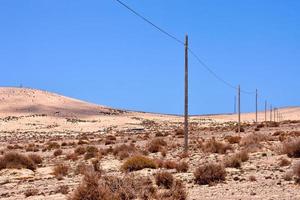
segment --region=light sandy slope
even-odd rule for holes
[[[114,114],[118,113],[118,110],[112,109],[102,106],[92,104],[75,99],[70,98],[62,96],[52,93],[44,91],[32,89],[18,88],[10,88],[0,88],[0,116],[19,116],[31,114],[46,114],[47,116],[80,117],[94,116],[106,114]]]
[[[17,88],[0,88],[0,120],[0,131],[42,131],[46,132],[59,131],[95,132],[110,127],[118,127],[122,129],[138,128],[142,121],[146,119],[159,121],[176,122],[182,122],[183,120],[182,116],[156,114],[137,112],[126,112],[77,100],[52,93],[33,89]],[[214,122],[235,121],[237,120],[237,115],[232,115],[216,115],[196,116],[190,117],[191,121],[211,122],[208,119]],[[300,107],[282,108],[281,111],[285,119],[300,119]],[[254,113],[248,113],[246,114],[242,114],[242,121],[254,121],[255,117]],[[84,121],[72,123],[67,119],[79,119]],[[264,114],[263,112],[259,114],[259,121],[264,121]],[[11,116],[15,116],[19,118],[4,121],[5,118]]]

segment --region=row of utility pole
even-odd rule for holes
[[[188,142],[189,128],[188,115],[189,117],[188,108],[188,54],[189,50],[188,43],[188,37],[186,34],[185,41],[185,65],[184,70],[185,68],[184,79],[184,150],[188,152]],[[234,102],[234,113],[236,113],[236,109],[237,109],[238,115],[238,133],[242,132],[241,131],[241,88],[239,84],[237,94],[237,100],[235,95]],[[281,121],[284,119],[282,113],[280,113],[278,108],[272,107],[274,106],[270,105],[270,119],[269,121]],[[256,88],[255,97],[255,109],[256,107],[255,116],[255,122],[257,123],[259,122],[258,115],[258,91]],[[264,121],[266,122],[268,121],[267,116],[268,110],[268,103],[269,102],[265,101],[265,106]]]

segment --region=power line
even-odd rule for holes
[[[141,14],[136,11],[132,8],[120,0],[114,0],[117,2],[134,14],[161,32],[177,42],[182,45],[185,45],[185,43],[173,35],[158,26],[145,17]],[[200,58],[191,48],[188,48],[189,52],[194,56],[201,66],[202,66],[211,74],[218,80],[229,87],[235,90],[239,89],[238,88],[229,82],[224,79],[216,73],[203,61]],[[242,93],[247,94],[253,94],[256,92],[252,92],[244,90],[240,90]]]
[[[133,9],[123,2],[119,0],[115,0],[130,11],[137,16],[146,22],[151,25],[164,34],[168,36],[177,42],[183,45],[184,45],[184,42],[179,39],[173,35],[169,33],[163,29],[156,25],[146,18],[137,12]]]

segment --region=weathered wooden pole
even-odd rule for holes
[[[184,150],[187,151],[188,151],[188,134],[189,130],[188,125],[188,35],[186,35],[185,40],[185,90],[184,107]]]
[[[240,135],[241,129],[241,106],[240,103],[241,105],[241,100],[240,93],[241,95],[240,88],[240,84],[238,87],[238,132]]]

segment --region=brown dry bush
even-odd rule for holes
[[[299,158],[300,156],[300,138],[295,138],[297,139],[290,140],[283,143],[283,153],[287,154],[289,156],[287,157],[292,157]]]
[[[134,145],[135,144],[128,145],[124,144],[119,146],[118,146],[113,149],[113,155],[119,157],[119,159],[123,160],[124,159],[133,155],[138,151]]]
[[[253,182],[257,181],[256,177],[252,175],[250,176],[249,177],[249,181]]]
[[[232,149],[231,145],[227,143],[216,141],[215,138],[213,138],[208,141],[204,143],[202,147],[203,151],[212,153],[225,154],[227,151]]]
[[[296,178],[296,182],[299,183],[300,183],[300,161],[298,161],[293,167],[293,173]]]
[[[60,145],[56,142],[48,142],[47,145],[46,149],[49,151],[50,150],[55,149],[59,149],[60,147]]]
[[[59,186],[56,190],[56,193],[60,193],[65,195],[69,193],[69,186],[65,185],[63,185]]]
[[[242,146],[251,147],[253,145],[257,146],[258,144],[259,146],[259,143],[264,141],[268,141],[272,139],[271,137],[265,134],[259,133],[252,133],[250,134],[249,134],[241,139],[240,144]]]
[[[167,191],[163,192],[159,194],[157,199],[170,200],[186,200],[187,198],[187,193],[183,184],[182,181],[176,179],[171,189]]]
[[[86,150],[86,148],[82,146],[78,146],[75,150],[74,153],[79,154],[77,155],[81,155],[85,154]]]
[[[177,166],[177,162],[170,160],[165,160],[163,163],[163,168],[168,169],[176,169]]]
[[[38,189],[29,189],[24,192],[25,197],[35,196],[38,195],[39,191]]]
[[[63,151],[60,149],[58,149],[54,151],[53,155],[56,157],[62,155]]]
[[[170,189],[172,187],[174,180],[173,175],[171,173],[162,171],[163,172],[159,172],[155,174],[155,179],[156,183],[158,186],[162,186],[167,189]]]
[[[69,166],[65,164],[59,163],[61,164],[57,164],[53,169],[53,174],[56,178],[61,179],[63,177],[68,175],[69,171]]]
[[[226,172],[224,166],[217,164],[209,163],[211,164],[205,164],[197,168],[195,172],[194,173],[195,181],[196,183],[201,185],[205,185],[213,183],[220,182],[224,181],[226,176]]]
[[[119,200],[148,199],[152,199],[156,192],[154,188],[150,186],[151,183],[148,181],[144,183],[139,180],[139,181],[132,176],[128,176],[121,178],[116,177],[112,176],[104,176],[96,173],[92,171],[86,173],[84,179],[74,192],[69,196],[68,200],[111,200]]]
[[[40,155],[34,154],[29,154],[28,156],[36,165],[37,163],[37,165],[42,163],[43,161],[42,157]]]
[[[97,147],[93,146],[89,146],[86,148],[86,152],[84,157],[86,160],[97,157],[99,155],[99,151]]]
[[[236,168],[240,168],[242,164],[242,162],[246,162],[249,159],[248,152],[244,150],[243,151],[236,153],[235,154],[231,156],[224,160],[226,161],[224,162],[226,167]]]
[[[237,143],[238,144],[240,142],[241,138],[240,136],[227,136],[224,138],[228,140],[227,141],[231,144],[236,144]]]
[[[39,151],[38,145],[37,147],[35,144],[28,144],[25,149],[27,152],[31,152],[29,151],[35,152]]]
[[[67,154],[65,159],[68,160],[70,160],[75,161],[79,159],[79,158],[77,153],[70,153],[68,154]]]
[[[35,170],[36,169],[36,165],[34,161],[27,156],[24,155],[16,152],[9,152],[0,157],[0,169],[11,168],[17,169],[26,168],[31,170]]]
[[[176,171],[179,172],[187,172],[189,168],[189,166],[187,162],[181,161],[183,162],[179,162],[176,167]]]
[[[167,145],[167,143],[161,138],[157,138],[153,139],[150,143],[148,143],[147,147],[148,145],[148,151],[152,153],[156,153],[162,151]]]
[[[126,160],[122,166],[122,170],[129,171],[135,171],[140,170],[146,168],[157,168],[155,161],[147,157],[139,155],[137,155],[132,157],[131,157]]]
[[[279,163],[279,165],[280,167],[289,166],[291,163],[292,162],[287,159],[285,158],[280,158]]]

